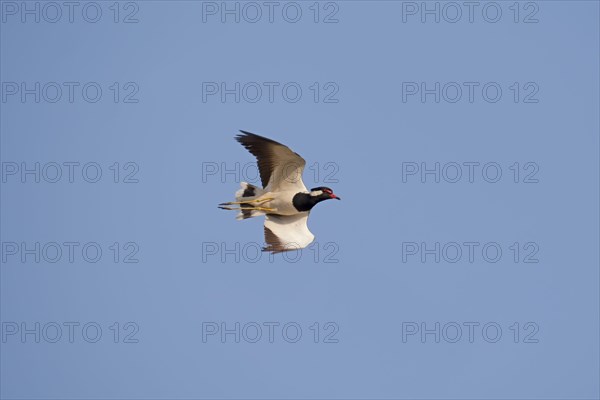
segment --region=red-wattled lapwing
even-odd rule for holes
[[[262,189],[246,182],[241,182],[241,189],[235,193],[236,201],[219,204],[219,208],[229,210],[239,210],[237,219],[245,219],[265,214],[264,233],[266,245],[262,250],[276,253],[303,248],[307,246],[314,240],[314,236],[307,227],[307,222],[310,211],[316,204],[324,200],[339,199],[329,187],[317,187],[308,191],[302,180],[302,175],[306,162],[302,157],[284,145],[270,139],[241,130],[241,134],[236,136],[236,140],[242,144],[248,151],[256,157],[263,187]]]

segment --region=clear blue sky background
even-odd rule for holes
[[[137,24],[113,23],[112,2],[100,2],[103,18],[94,24],[83,21],[78,7],[74,21],[22,23],[7,13],[0,29],[2,82],[99,82],[104,96],[96,103],[86,103],[76,89],[74,102],[22,102],[14,95],[1,104],[1,157],[3,162],[98,162],[104,173],[98,184],[86,183],[78,174],[74,183],[20,183],[13,175],[2,186],[1,242],[99,242],[104,256],[98,263],[87,263],[78,254],[74,263],[23,262],[11,255],[1,266],[1,321],[8,324],[95,322],[103,328],[102,340],[88,344],[78,331],[70,344],[66,328],[57,344],[11,334],[1,345],[1,397],[11,398],[599,398],[599,352],[598,163],[599,141],[599,9],[596,1],[538,1],[537,24],[521,22],[533,9],[520,5],[519,23],[513,23],[512,2],[503,2],[500,22],[487,23],[476,9],[473,22],[420,23],[418,14],[402,22],[402,2],[339,1],[335,24],[313,23],[312,2],[302,3],[301,21],[288,24],[276,8],[274,22],[221,23],[216,15],[202,22],[202,3],[189,1],[138,1]],[[321,169],[317,183],[311,170],[304,174],[309,188],[323,182],[327,162],[336,163],[338,183],[328,183],[344,200],[317,205],[309,222],[321,252],[305,251],[297,263],[263,255],[258,262],[206,254],[206,242],[232,247],[262,241],[262,219],[239,222],[215,205],[231,198],[238,185],[234,176],[203,178],[203,163],[248,163],[253,158],[232,139],[240,128],[284,142]],[[479,171],[473,183],[422,183],[415,176],[402,183],[402,162],[462,162],[499,163],[503,178],[495,184],[484,182]],[[402,82],[471,82],[498,82],[504,94],[496,104],[482,100],[480,88],[473,103],[402,99]],[[287,103],[276,90],[274,102],[220,101],[217,95],[202,101],[202,82],[299,82],[304,96],[296,103]],[[496,264],[484,261],[479,250],[472,264],[463,257],[456,264],[411,256],[403,263],[402,242],[471,242],[498,242],[504,254]],[[202,342],[202,322],[249,323],[296,322],[304,331],[298,343],[287,343],[276,329],[274,343],[268,343],[266,327],[259,343],[222,341],[215,335]],[[463,326],[463,335],[457,343],[416,335],[401,340],[405,322]],[[139,263],[113,263],[110,244],[137,242]],[[110,84],[136,82],[138,103],[113,103]],[[138,183],[113,183],[110,164],[136,162]],[[538,183],[513,183],[510,164],[536,162]],[[509,245],[536,242],[538,263],[514,263]],[[338,103],[313,102],[309,85],[336,82]],[[538,103],[514,102],[509,85],[536,82]],[[496,344],[483,339],[480,328],[491,321],[503,329]],[[326,322],[336,323],[338,343],[323,343]],[[136,343],[123,343],[124,324],[137,323]],[[463,322],[479,322],[471,344]],[[109,326],[120,322],[120,343],[115,344]],[[320,343],[314,343],[310,325],[320,322]],[[136,9],[121,2],[120,19]],[[321,3],[320,20],[336,8]],[[536,343],[523,343],[534,326]],[[338,263],[323,262],[333,248]],[[519,322],[518,344],[510,327]]]

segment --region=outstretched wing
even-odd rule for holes
[[[268,245],[262,250],[276,253],[304,248],[310,244],[314,239],[314,235],[308,230],[307,223],[309,212],[288,216],[267,214],[264,225],[265,240]]]
[[[270,139],[251,133],[244,131],[239,131],[243,133],[236,136],[236,140],[242,144],[248,151],[256,157],[263,187],[271,191],[285,191],[290,190],[305,191],[307,190],[302,180],[302,175],[305,164],[305,160],[286,146]]]

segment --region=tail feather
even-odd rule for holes
[[[241,182],[241,188],[236,192],[235,197],[238,202],[246,200],[251,200],[263,194],[264,190],[258,187],[253,185],[246,182]],[[240,210],[236,217],[237,220],[241,220],[263,215],[266,213],[256,210]],[[240,207],[253,207],[252,203],[242,203]]]
[[[253,198],[259,196],[263,193],[262,189],[246,182],[241,182],[241,188],[235,193],[236,201],[243,201],[244,198]]]

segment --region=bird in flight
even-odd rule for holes
[[[241,220],[265,214],[264,231],[266,246],[262,249],[269,252],[276,253],[304,248],[314,240],[314,236],[307,227],[307,222],[310,211],[318,203],[324,200],[333,199],[341,200],[329,187],[318,187],[308,190],[302,180],[302,175],[306,162],[303,158],[286,146],[273,140],[245,131],[235,137],[250,153],[256,157],[263,189],[245,182],[241,182],[241,188],[235,194],[236,201],[223,203],[218,206],[222,209],[239,211],[236,218]]]

